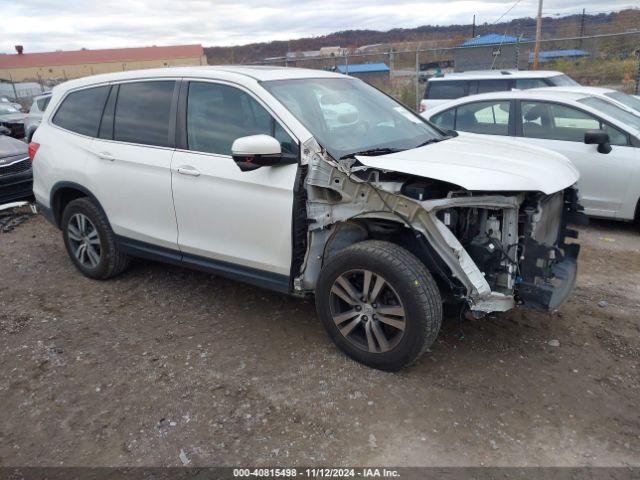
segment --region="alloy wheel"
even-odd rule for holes
[[[406,314],[404,306],[399,296],[388,281],[380,275],[365,269],[347,271],[339,276],[332,285],[330,296],[331,315],[336,326],[344,338],[356,347],[371,353],[383,353],[393,349],[403,338],[406,327]]]
[[[69,220],[67,228],[67,233],[73,254],[80,264],[87,268],[95,268],[100,262],[102,250],[99,233],[95,226],[87,216],[81,213],[75,213]]]

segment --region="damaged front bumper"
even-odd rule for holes
[[[573,243],[567,243],[567,239],[578,238],[578,232],[568,227],[569,224],[579,225],[588,223],[587,218],[578,202],[578,194],[576,188],[567,188],[562,197],[552,197],[541,202],[537,213],[525,208],[523,213],[525,217],[525,238],[523,252],[520,262],[520,273],[516,293],[517,300],[530,308],[545,310],[553,310],[562,304],[574,288],[577,275],[577,258],[580,251],[580,245]],[[544,209],[548,210],[545,217],[540,218]]]

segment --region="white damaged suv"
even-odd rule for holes
[[[486,139],[443,132],[386,95],[357,79],[328,72],[290,68],[221,66],[131,71],[72,80],[55,88],[48,108],[29,148],[34,170],[34,193],[42,213],[62,230],[65,246],[75,266],[89,278],[106,279],[124,271],[132,255],[200,269],[292,295],[315,295],[318,314],[334,343],[349,356],[376,369],[396,370],[416,360],[434,341],[441,326],[443,303],[453,304],[467,317],[508,310],[518,305],[551,310],[563,302],[574,286],[579,245],[566,240],[578,235],[566,226],[583,218],[574,186],[579,175],[566,158],[542,148],[523,147],[506,139]]]

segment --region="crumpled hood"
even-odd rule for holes
[[[461,133],[457,137],[410,150],[378,156],[356,156],[357,160],[366,166],[414,175],[452,183],[473,191],[539,191],[549,195],[575,184],[579,177],[578,171],[565,156],[547,149],[524,144],[507,137],[487,138],[483,136],[466,133]]]

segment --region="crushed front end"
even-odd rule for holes
[[[367,239],[380,239],[400,244],[425,263],[440,286],[443,296],[455,302],[464,302],[475,315],[498,311],[506,311],[520,304],[529,308],[556,309],[569,295],[575,283],[579,245],[566,241],[577,236],[577,231],[567,228],[569,224],[583,223],[586,219],[578,202],[577,190],[572,186],[548,195],[539,192],[471,191],[450,183],[361,166],[353,162],[337,162],[316,147],[306,150],[309,168],[305,181],[305,193],[307,238],[303,260],[294,279],[294,290],[302,294],[313,291],[324,260],[350,244]]]

